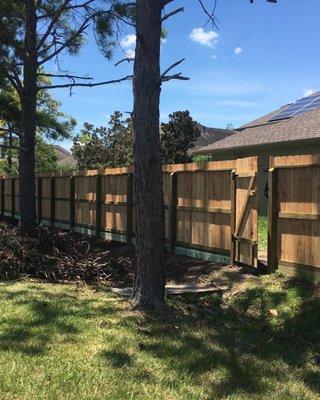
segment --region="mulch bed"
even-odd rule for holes
[[[98,239],[47,227],[39,227],[38,237],[32,238],[20,234],[19,229],[3,220],[0,224],[0,279],[12,279],[22,276],[29,276],[33,278],[42,279],[52,282],[66,282],[97,283],[120,287],[131,286],[133,281],[133,269],[134,247],[126,244]],[[209,284],[216,280],[216,275],[222,267],[211,262],[205,262],[187,257],[176,256],[167,254],[166,261],[167,282],[173,284]]]

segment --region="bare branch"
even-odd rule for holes
[[[118,79],[94,83],[76,83],[78,82],[66,84],[50,85],[42,86],[38,87],[38,90],[54,89],[61,88],[69,88],[71,89],[75,87],[91,87],[89,88],[110,84],[119,83],[125,81],[130,80],[134,77],[132,75],[128,75],[128,76]]]
[[[164,15],[161,19],[161,23],[165,21],[165,20],[178,13],[183,12],[184,12],[184,7],[179,7],[181,8],[178,8],[169,13]]]
[[[134,58],[127,57],[125,58],[124,58],[119,61],[115,64],[113,65],[116,66],[117,66],[126,61],[129,63],[134,61]]]
[[[183,76],[182,73],[178,73],[170,76],[164,76],[161,80],[161,82],[166,82],[172,80],[182,80],[187,81],[185,80],[190,80],[190,78],[188,77]]]
[[[163,2],[161,3],[163,3],[162,7],[164,7],[173,1],[175,0],[163,0]]]
[[[75,79],[86,80],[90,80],[94,79],[91,77],[85,76],[80,76],[65,74],[60,74],[42,73],[38,73],[37,76],[53,77],[54,78],[68,79],[75,80]]]
[[[220,21],[216,18],[215,14],[215,12],[217,5],[217,0],[214,0],[214,4],[213,11],[210,13],[207,8],[204,4],[203,0],[198,0],[199,3],[203,11],[208,17],[208,19],[207,24],[210,20],[211,21],[214,28],[218,29],[218,25],[216,24]]]
[[[168,72],[180,64],[184,61],[185,61],[185,58],[183,58],[179,60],[171,65],[162,73],[160,77],[160,80],[161,82]]]

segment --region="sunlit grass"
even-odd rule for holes
[[[312,355],[319,350],[320,336],[320,304],[310,285],[287,281],[275,275],[262,279],[244,293],[223,301],[218,295],[173,297],[170,301],[172,314],[161,320],[131,312],[126,302],[107,293],[86,287],[27,282],[1,283],[0,288],[0,399],[86,400],[103,399],[109,400],[144,399],[186,400],[217,399],[318,399],[320,387],[320,369],[311,363]],[[273,317],[270,313],[269,309],[278,309],[279,317]]]
[[[259,250],[267,250],[268,229],[268,221],[267,217],[261,216],[259,216],[258,223],[258,242]]]

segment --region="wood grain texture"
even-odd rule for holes
[[[320,171],[320,155],[308,155],[273,157],[270,160],[270,164],[276,168],[278,176],[278,194],[279,198],[278,202],[279,212],[277,224],[278,224],[278,231],[276,239],[279,247],[278,256],[280,265],[299,265],[303,270],[304,266],[309,266],[320,269]]]

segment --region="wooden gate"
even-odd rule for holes
[[[257,183],[258,164],[257,157],[243,159],[236,160],[236,169],[232,172],[231,189],[231,250],[230,255],[232,264],[237,262],[248,265],[253,267],[257,267],[258,263],[257,259],[258,255],[258,210]]]
[[[308,155],[286,156],[270,157],[269,184],[269,227],[268,250],[268,265],[270,273],[278,270],[289,275],[307,275],[314,279],[320,279],[320,154]]]

